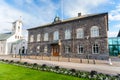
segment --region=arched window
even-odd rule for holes
[[[83,38],[84,36],[84,32],[82,28],[78,28],[76,31],[77,36],[75,37],[79,38]]]
[[[59,38],[59,32],[57,31],[54,32],[53,40],[58,40]]]
[[[37,41],[41,41],[40,40],[41,35],[39,34],[37,34]]]
[[[93,26],[92,28],[91,26],[91,37],[99,37],[99,28],[97,26]]]
[[[99,52],[99,48],[98,44],[94,44],[92,48],[93,54],[98,54]]]
[[[44,36],[44,41],[48,41],[48,33],[45,33]]]
[[[82,45],[78,45],[77,48],[78,55],[79,54],[83,54],[83,46]]]
[[[31,35],[30,38],[30,42],[33,42],[34,38],[34,35]]]
[[[65,39],[71,39],[71,32],[68,28],[66,31],[65,29]]]

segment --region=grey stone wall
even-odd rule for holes
[[[91,56],[88,58],[93,58],[104,59],[108,57],[108,40],[107,38],[108,22],[106,17],[108,16],[107,14],[103,14],[103,15],[92,16],[81,19],[78,19],[66,22],[60,23],[55,24],[46,26],[44,27],[40,27],[32,29],[28,29],[29,33],[28,39],[29,39],[30,35],[34,35],[34,42],[29,42],[29,40],[28,40],[29,44],[28,42],[28,54],[36,54],[36,46],[40,45],[40,52],[39,54],[43,53],[43,54],[47,55],[51,55],[51,50],[50,43],[53,42],[53,32],[57,30],[58,32],[59,30],[59,38],[60,38],[62,43],[61,56],[63,56],[67,57],[69,55],[72,57],[79,57],[86,58],[87,56]],[[91,36],[90,31],[90,30],[92,26],[98,26],[99,28],[99,37],[93,37],[95,38],[89,37]],[[76,39],[76,29],[78,29],[79,28],[83,28],[84,32],[84,38],[82,39]],[[93,44],[95,44],[96,42],[99,46],[99,54],[92,54],[92,48]],[[77,45],[78,45],[81,44],[84,46],[84,54],[77,54]],[[64,34],[66,29],[70,29],[71,31],[71,39],[67,40],[65,40],[65,34]],[[43,41],[44,33],[46,33],[46,31],[49,35],[49,41]],[[68,45],[69,45],[71,50],[70,49],[70,53],[68,54],[65,53],[65,46]],[[39,34],[41,34],[41,41],[37,42],[37,34],[41,33]],[[44,46],[47,45],[48,47],[48,53],[44,53]],[[89,36],[88,40],[86,37],[86,36]],[[56,42],[58,42],[57,40]]]

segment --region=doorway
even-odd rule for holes
[[[52,55],[55,56],[59,56],[59,45],[55,44],[57,45],[52,45]]]

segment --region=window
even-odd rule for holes
[[[33,42],[34,38],[34,35],[31,35],[30,38],[30,42]]]
[[[46,45],[44,48],[44,53],[47,53],[48,50]]]
[[[68,30],[65,30],[65,39],[70,39],[71,37],[71,32],[68,28]]]
[[[45,33],[44,36],[44,41],[48,41],[48,33]]]
[[[83,46],[82,45],[78,45],[77,48],[78,55],[79,54],[83,54]]]
[[[80,28],[76,30],[77,36],[77,38],[83,38],[84,37],[84,33],[82,28]]]
[[[39,53],[40,51],[40,46],[37,46],[36,52]]]
[[[99,28],[97,26],[93,26],[91,29],[91,37],[99,37]]]
[[[59,32],[57,31],[54,32],[53,40],[58,40],[59,38]]]
[[[69,46],[65,46],[65,53],[70,53],[70,47]]]
[[[92,48],[93,52],[93,54],[98,54],[99,53],[99,49],[98,44],[94,44]]]
[[[40,40],[41,35],[39,34],[37,34],[37,41],[41,41]]]

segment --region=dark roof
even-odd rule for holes
[[[119,32],[117,36],[118,37],[120,37],[120,29]]]
[[[108,15],[108,13],[101,13],[97,14],[94,14],[82,15],[78,17],[68,18],[70,19],[63,20],[58,23],[53,23],[55,22],[50,23],[40,26],[27,29],[28,30],[30,30],[40,28],[54,25],[63,23],[72,21],[86,18],[91,17],[102,15]]]
[[[12,36],[14,34],[6,33],[2,33],[4,34],[0,34],[0,40],[5,40]]]

